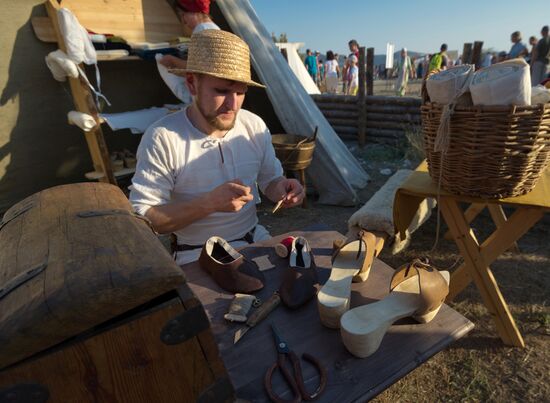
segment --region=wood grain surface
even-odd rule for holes
[[[18,275],[41,264],[47,265],[43,271],[19,286],[0,299],[0,369],[76,335],[176,288],[185,281],[181,271],[147,224],[132,215],[130,203],[118,187],[101,183],[84,183],[54,187],[35,194],[15,205],[4,216],[5,224],[0,231],[0,288],[4,287]],[[89,210],[102,211],[116,209],[119,214],[109,214],[84,218],[78,214]],[[33,206],[16,217],[17,211],[28,205]]]
[[[269,317],[248,332],[237,345],[233,345],[234,332],[242,325],[228,323],[222,318],[228,309],[232,295],[220,289],[196,262],[183,267],[190,286],[202,303],[211,321],[212,329],[238,397],[255,402],[269,401],[263,385],[264,374],[277,356],[269,324],[274,323],[296,354],[309,353],[318,358],[328,371],[328,383],[324,392],[317,401],[324,402],[337,402],[362,401],[373,397],[472,329],[474,324],[444,304],[434,320],[427,324],[419,324],[411,319],[403,319],[389,329],[378,351],[366,359],[355,358],[346,350],[341,341],[339,331],[323,327],[320,322],[315,299],[295,311],[280,306]],[[279,286],[287,261],[277,256],[272,246],[288,235],[305,235],[312,247],[321,284],[328,279],[330,271],[330,257],[334,239],[343,238],[339,233],[331,231],[293,232],[245,248],[241,252],[249,258],[266,255],[277,268],[265,271],[266,287],[256,295],[265,301]],[[377,259],[367,282],[352,284],[352,307],[361,305],[383,298],[389,291],[389,283],[393,269]],[[310,392],[315,389],[319,380],[314,368],[306,363],[303,367],[305,383]],[[274,391],[288,400],[291,394],[281,377],[274,377]]]
[[[179,298],[175,298],[121,325],[99,331],[65,344],[44,355],[35,358],[0,372],[0,389],[16,384],[37,383],[46,387],[50,395],[49,402],[195,402],[202,392],[214,381],[223,365],[217,354],[213,355],[214,360],[210,362],[205,358],[204,347],[197,336],[179,344],[167,345],[160,340],[160,332],[167,322],[185,310]],[[201,333],[201,337],[208,337],[208,331]]]

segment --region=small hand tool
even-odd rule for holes
[[[306,353],[302,354],[302,358],[315,366],[319,373],[320,380],[317,389],[312,393],[308,393],[305,386],[300,361],[298,357],[289,347],[286,341],[283,340],[277,328],[272,324],[272,330],[278,354],[277,360],[268,370],[264,379],[264,384],[268,394],[272,401],[279,403],[286,402],[297,403],[303,400],[312,400],[319,396],[323,391],[326,385],[327,379],[327,374],[326,370],[316,358]],[[273,390],[272,380],[274,371],[278,368],[286,382],[293,392],[293,400],[285,400],[278,396]],[[285,367],[288,356],[294,375]]]
[[[235,332],[234,339],[234,344],[236,344],[244,335],[249,330],[256,325],[261,321],[280,304],[280,297],[277,291],[267,300],[252,313],[247,321],[245,326],[239,329]]]

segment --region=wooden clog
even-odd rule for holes
[[[358,238],[347,242],[334,252],[331,275],[318,294],[318,308],[321,321],[325,326],[332,328],[338,328],[340,324],[340,318],[349,308],[349,303],[351,291],[351,283],[354,278],[363,281],[367,279],[374,259],[379,253],[383,243],[378,241],[376,236],[370,232],[362,231],[358,234]]]
[[[350,353],[361,358],[369,356],[377,350],[389,327],[399,319],[411,316],[421,323],[426,323],[432,320],[438,312],[449,291],[450,272],[445,271],[439,272],[434,268],[416,259],[410,264],[404,266],[397,271],[392,278],[390,288],[390,294],[380,301],[352,309],[341,316],[341,335],[343,343]]]

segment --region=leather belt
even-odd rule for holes
[[[193,250],[198,249],[203,247],[203,245],[177,244],[177,240],[176,242],[172,242],[172,253],[176,252],[180,252]],[[250,244],[254,242],[254,234],[256,227],[253,228],[253,229],[246,233],[243,237],[229,241],[228,242],[244,241]]]

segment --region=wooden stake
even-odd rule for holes
[[[365,107],[366,103],[366,85],[365,78],[366,80],[365,63],[365,47],[359,47],[359,89],[357,102],[358,112],[358,141],[360,147],[364,147],[366,142],[366,111]]]

